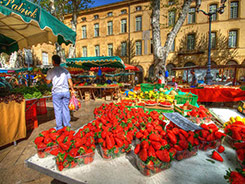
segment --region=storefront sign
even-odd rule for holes
[[[174,112],[175,113],[164,113],[164,116],[175,124],[181,128],[186,131],[194,130],[198,130],[203,129],[197,125],[193,123],[189,120],[178,113]]]
[[[4,7],[11,10],[16,13],[24,16],[29,17],[37,21],[41,20],[40,19],[40,7],[36,5],[35,4],[25,0],[0,0],[0,6]]]

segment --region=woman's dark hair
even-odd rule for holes
[[[61,60],[60,56],[56,55],[54,55],[53,54],[52,59],[54,62],[54,63],[59,65],[61,62]]]

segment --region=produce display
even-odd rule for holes
[[[231,184],[241,184],[245,183],[245,169],[239,169],[241,168],[237,169],[235,170],[237,171],[231,171],[231,170],[230,168],[227,172],[226,170],[226,175],[224,177],[227,181],[228,182]]]
[[[18,103],[20,103],[24,100],[24,96],[21,94],[14,94],[7,92],[1,92],[0,95],[0,103],[2,103],[2,102],[7,104],[12,101],[14,101]]]
[[[245,101],[241,101],[240,103],[239,101],[238,110],[239,112],[245,115]]]
[[[192,111],[187,112],[187,116],[189,116],[192,121],[198,124],[205,123],[207,123],[211,121],[211,117],[212,117],[211,113],[203,106],[198,107],[200,108],[193,108]]]
[[[127,98],[130,99],[137,99],[141,100],[148,99],[157,100],[157,99],[161,101],[167,101],[165,100],[173,102],[174,98],[174,95],[177,94],[173,89],[169,94],[166,94],[167,90],[160,89],[158,92],[158,90],[152,91],[154,90],[142,92],[136,92],[138,91],[132,92],[133,91],[128,92],[128,94]]]
[[[47,96],[51,95],[51,88],[47,87],[47,85],[40,85],[36,87],[26,87],[14,88],[12,91],[12,93],[18,93],[23,94],[25,99],[41,98],[43,96]]]
[[[231,117],[229,121],[224,124],[225,127],[224,130],[227,135],[228,139],[228,141],[231,145],[233,147],[238,149],[239,148],[244,144],[245,144],[245,118],[242,119],[242,118],[238,116],[236,117]]]
[[[144,175],[151,176],[164,170],[170,168],[172,160],[181,160],[186,159],[197,154],[198,149],[206,150],[212,148],[217,148],[218,152],[214,152],[211,158],[221,161],[223,149],[225,148],[221,146],[221,139],[226,135],[220,132],[215,124],[201,124],[202,130],[194,131],[184,131],[173,123],[168,121],[163,115],[155,111],[149,112],[145,111],[141,108],[129,108],[127,103],[134,101],[125,101],[126,103],[121,102],[116,104],[112,103],[108,104],[103,104],[94,110],[95,119],[75,132],[68,129],[66,127],[60,130],[51,129],[43,132],[40,135],[35,141],[38,149],[43,148],[45,154],[39,154],[42,158],[48,154],[52,154],[56,156],[56,165],[61,172],[64,168],[71,168],[78,165],[91,163],[94,159],[94,151],[97,145],[102,158],[107,160],[117,158],[133,149],[136,157],[136,164],[140,172]],[[217,142],[214,144],[210,142],[215,141]]]

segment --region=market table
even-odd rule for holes
[[[217,88],[205,87],[200,89],[194,88],[181,88],[181,91],[184,92],[190,92],[198,96],[198,102],[225,102],[240,101],[245,100],[245,91],[244,91],[239,88]]]
[[[98,89],[100,90],[100,96],[101,98],[102,94],[101,90],[103,89],[111,89],[117,93],[117,95],[119,91],[119,87],[118,85],[116,86],[74,86],[74,89],[77,90],[78,90],[80,98],[83,99],[83,97],[82,93],[86,91],[89,91],[92,96],[92,97],[95,101],[95,96],[94,92],[97,88]]]
[[[225,148],[226,149],[223,163],[215,161],[215,165],[205,159],[210,159],[209,155],[211,155],[212,150],[206,152],[198,150],[198,155],[181,161],[173,161],[170,168],[151,177],[147,177],[142,175],[135,164],[135,158],[133,152],[110,161],[103,160],[96,150],[95,159],[91,164],[80,167],[64,170],[60,172],[56,169],[55,161],[53,156],[49,156],[45,158],[41,159],[37,156],[37,154],[26,160],[25,162],[28,167],[61,181],[68,183],[98,183],[102,184],[104,183],[109,184],[120,183],[124,184],[147,183],[154,183],[181,184],[185,183],[192,184],[200,183],[205,184],[221,184],[226,183],[224,176],[228,168],[235,169],[238,165],[235,152],[233,149],[226,145]]]
[[[0,118],[1,116],[0,125],[0,147],[7,144],[14,142],[18,140],[26,137],[26,131],[25,112],[25,102],[24,100],[20,103],[18,103],[14,101],[9,102],[8,104],[4,103],[0,103]]]

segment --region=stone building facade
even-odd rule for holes
[[[84,10],[79,13],[77,28],[76,57],[95,56],[101,56],[118,55],[124,57],[128,57],[129,47],[128,40],[132,40],[131,45],[134,44],[134,56],[130,62],[139,67],[141,71],[138,74],[142,82],[143,77],[150,77],[153,73],[152,35],[150,1],[146,0],[129,0]],[[245,64],[245,11],[242,11],[245,6],[245,1],[241,0],[227,0],[225,10],[223,14],[217,14],[212,17],[212,34],[211,39],[212,47],[211,56],[212,64],[222,65],[231,64]],[[195,2],[193,2],[188,15],[181,29],[176,38],[173,46],[167,60],[167,68],[188,66],[195,65],[206,65],[208,52],[208,17],[201,13],[195,12]],[[162,0],[160,21],[161,23],[161,37],[162,45],[164,45],[167,35],[171,30],[177,19],[180,5],[173,3],[175,0]],[[220,0],[202,0],[201,9],[207,12],[220,6]],[[71,27],[71,15],[65,16],[65,24]],[[41,54],[40,49],[35,49],[35,52],[39,52],[38,56]],[[245,74],[245,72],[240,70],[240,76]],[[45,52],[45,46],[42,46],[42,52]],[[65,47],[66,53],[68,52],[68,47]],[[181,4],[181,0],[175,1]],[[51,52],[50,47],[47,52]]]

